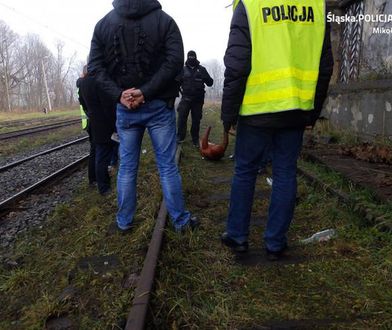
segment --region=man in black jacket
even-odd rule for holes
[[[120,141],[120,163],[117,183],[118,201],[117,226],[124,231],[131,229],[136,206],[136,183],[142,139],[146,128],[150,135],[156,156],[166,206],[173,222],[174,228],[178,231],[197,225],[197,221],[185,209],[180,176],[175,162],[176,144],[174,101],[178,94],[179,86],[175,79],[180,74],[183,63],[183,45],[180,32],[174,20],[163,11],[159,2],[155,0],[113,0],[114,9],[99,21],[95,28],[92,40],[88,66],[89,72],[94,73],[101,87],[117,105],[117,130]]]
[[[88,131],[90,136],[91,150],[90,156],[94,162],[92,169],[89,169],[89,174],[94,171],[97,184],[98,190],[101,195],[106,195],[111,192],[110,185],[110,179],[108,171],[108,167],[110,163],[114,148],[114,143],[111,139],[111,135],[115,130],[115,108],[116,104],[102,91],[93,76],[89,74],[84,68],[84,77],[78,79],[77,84],[79,91],[79,101],[88,116]]]
[[[177,141],[181,144],[185,139],[187,128],[187,121],[190,111],[191,113],[192,123],[190,132],[194,146],[199,147],[199,140],[200,122],[202,118],[202,110],[204,102],[205,89],[205,85],[211,87],[213,84],[213,80],[210,76],[205,68],[200,63],[197,59],[196,51],[190,50],[187,55],[187,60],[185,64],[181,78],[180,77],[181,83],[182,97],[178,107],[178,122]]]
[[[267,150],[271,147],[273,172],[273,184],[267,225],[264,235],[267,257],[271,260],[278,260],[287,246],[287,232],[293,217],[296,197],[296,177],[297,161],[301,148],[304,129],[315,124],[324,103],[333,69],[333,62],[330,38],[330,26],[325,21],[324,2],[319,0],[309,1],[301,7],[302,17],[297,6],[284,0],[281,6],[275,6],[272,1],[234,0],[235,7],[228,44],[224,60],[226,68],[221,114],[225,130],[237,124],[235,170],[231,191],[231,198],[226,231],[220,236],[223,243],[238,252],[246,252],[248,247],[249,222],[258,167]]]

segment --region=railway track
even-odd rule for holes
[[[0,124],[0,129],[8,128],[13,127],[23,127],[48,123],[57,122],[61,121],[63,119],[64,121],[64,117],[58,116],[51,116],[53,117],[45,118],[38,118],[23,120],[11,120],[1,121]],[[69,117],[71,118],[66,118],[69,119],[79,119],[79,117]]]
[[[88,159],[89,155],[87,154],[77,160],[53,173],[44,178],[39,181],[8,198],[0,202],[0,213],[1,215],[8,212],[12,210],[14,205],[23,198],[27,196],[34,191],[38,189],[46,186],[58,180],[66,175],[71,173],[77,169],[80,165]]]
[[[14,162],[5,165],[0,168],[1,178],[3,189],[0,204],[0,215],[6,214],[14,209],[17,202],[29,195],[33,192],[50,184],[73,172],[75,170],[88,159],[89,156],[86,152],[88,147],[81,144],[86,141],[89,137],[84,137],[47,150]],[[62,160],[60,159],[64,149],[73,147],[77,149],[67,150]],[[44,156],[52,157],[46,159],[45,160]]]
[[[134,299],[127,320],[125,330],[142,330],[145,328],[150,296],[152,292],[155,279],[155,273],[158,261],[159,255],[161,251],[164,232],[164,229],[166,225],[167,211],[164,201],[162,201],[156,221],[156,223],[149,246],[137,286],[135,290]],[[177,149],[176,158],[176,163],[179,164],[182,150],[180,144]]]
[[[0,140],[5,140],[22,137],[28,135],[44,132],[55,129],[73,125],[80,123],[80,119],[74,119],[70,120],[59,122],[43,125],[35,127],[18,130],[0,134]]]
[[[66,148],[66,147],[74,145],[88,140],[89,137],[82,137],[82,138],[69,142],[53,148],[43,151],[33,155],[29,156],[17,161],[9,163],[5,165],[0,167],[0,173],[1,173],[9,169],[17,166],[31,160],[40,156],[48,154],[52,152]]]

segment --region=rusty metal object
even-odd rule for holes
[[[126,325],[125,330],[144,330],[150,296],[152,292],[155,275],[155,272],[162,244],[165,225],[166,225],[167,211],[164,201],[163,201],[160,208],[153,233],[146,256],[140,278],[136,288],[134,298],[130,312],[129,312]],[[181,146],[177,147],[176,160],[176,164],[179,164],[181,153]]]
[[[200,141],[200,151],[201,155],[207,159],[212,160],[218,160],[222,158],[223,157],[228,145],[228,133],[224,132],[223,136],[223,140],[221,144],[215,144],[211,142],[209,142],[209,137],[211,129],[211,126],[209,126],[206,131],[203,137]]]

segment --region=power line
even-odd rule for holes
[[[5,4],[0,1],[0,5],[4,7],[18,15],[24,18],[29,20],[34,23],[44,28],[50,32],[55,34],[60,37],[80,46],[88,50],[90,48],[89,47],[79,41],[76,40],[60,32],[53,29],[47,25],[43,24],[35,19],[21,12],[15,8]]]

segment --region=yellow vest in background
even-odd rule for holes
[[[88,122],[88,118],[81,104],[80,107],[80,111],[81,119],[82,129],[87,129]],[[78,93],[79,95],[79,91],[78,89]]]
[[[247,12],[252,46],[252,65],[251,72],[248,78],[242,105],[240,111],[240,115],[245,116],[286,111],[297,109],[306,110],[312,110],[314,106],[315,91],[318,78],[320,61],[325,31],[325,0],[242,0]],[[234,7],[238,4],[239,0],[235,0]]]

